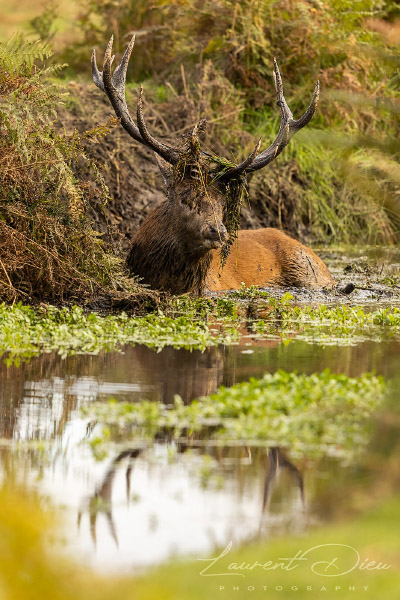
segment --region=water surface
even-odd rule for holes
[[[56,354],[42,355],[17,368],[0,365],[0,411],[1,467],[3,479],[15,479],[35,489],[60,509],[61,529],[68,551],[81,560],[103,570],[140,569],[175,555],[200,557],[209,554],[215,546],[277,535],[285,531],[299,533],[322,518],[323,510],[317,510],[327,484],[334,479],[357,478],[358,464],[329,459],[292,458],[288,448],[249,448],[244,445],[220,446],[209,443],[165,443],[125,445],[123,441],[101,460],[96,460],[90,447],[85,441],[94,425],[82,415],[80,408],[94,401],[106,401],[110,398],[134,402],[145,399],[171,404],[176,393],[187,403],[199,396],[211,394],[221,385],[227,386],[280,369],[310,374],[328,367],[334,372],[355,376],[371,370],[392,380],[398,372],[400,345],[397,341],[376,342],[368,341],[351,347],[321,346],[294,339],[286,344],[278,339],[245,345],[211,348],[202,353],[166,348],[160,352],[141,346],[123,348],[124,352],[101,353],[96,356],[78,355],[62,359]],[[29,450],[16,442],[31,442]]]

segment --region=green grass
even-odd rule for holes
[[[293,598],[369,598],[384,597],[393,600],[400,594],[398,539],[394,528],[400,508],[399,497],[382,504],[368,514],[355,520],[329,526],[303,535],[251,545],[239,549],[235,548],[213,566],[210,561],[188,561],[171,563],[155,569],[138,581],[136,591],[142,599],[156,598],[157,594],[168,600],[194,600],[206,598]],[[355,566],[355,549],[360,555],[360,563],[349,574],[332,577],[317,575],[312,572],[312,565],[321,561],[329,562],[337,556],[336,567],[327,568],[327,574],[336,575]],[[312,548],[304,562],[292,562],[298,567],[288,570],[273,566],[282,564],[282,559],[298,556]],[[392,566],[386,569],[361,569],[364,560],[368,564],[372,561]],[[325,565],[320,564],[314,568],[324,575]],[[251,568],[255,563],[263,564],[269,562],[265,569],[259,566]],[[223,549],[211,553],[213,558],[218,557]],[[218,573],[238,573],[234,575],[214,575]],[[208,571],[201,577],[200,572],[208,567]],[[233,569],[234,564],[241,566],[241,570]],[[199,552],[197,558],[207,558]],[[338,544],[331,549],[327,544]],[[234,591],[233,586],[238,586],[238,590]]]

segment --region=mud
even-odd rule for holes
[[[356,248],[343,248],[336,250],[316,250],[319,256],[325,261],[338,285],[332,289],[309,290],[304,288],[263,288],[273,297],[280,298],[289,292],[293,297],[295,302],[300,305],[305,304],[339,304],[369,306],[374,309],[400,305],[400,249],[396,247],[372,247],[365,246],[361,251]]]

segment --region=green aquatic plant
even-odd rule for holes
[[[330,306],[323,304],[316,306],[298,306],[293,301],[293,297],[288,291],[280,298],[271,297],[269,293],[254,286],[247,287],[243,285],[240,289],[227,296],[206,300],[177,299],[173,305],[178,315],[180,310],[188,311],[194,317],[213,319],[232,328],[241,329],[243,335],[250,338],[265,339],[278,336],[285,337],[289,334],[294,334],[297,339],[306,339],[314,342],[350,344],[361,339],[392,337],[400,333],[400,307],[388,307],[373,311],[361,306],[340,305]]]
[[[200,398],[185,406],[178,395],[172,407],[159,402],[144,401],[137,403],[110,401],[106,403],[97,402],[82,409],[84,414],[102,428],[91,441],[97,452],[102,445],[122,439],[159,439],[163,431],[176,437],[204,438],[218,440],[224,443],[239,443],[287,447],[294,454],[350,456],[364,447],[368,440],[368,418],[382,403],[385,391],[384,379],[367,373],[355,378],[334,374],[327,369],[322,372],[309,375],[302,375],[279,370],[273,374],[267,373],[263,378],[237,384],[229,388],[221,387],[215,394]]]
[[[267,319],[255,319],[251,325],[252,330],[256,332],[258,337],[262,338],[271,331],[271,324],[275,322],[282,332],[292,332],[296,334],[296,338],[328,344],[353,344],[366,339],[382,339],[400,334],[400,308],[386,308],[368,312],[363,307],[357,306],[352,307],[342,305],[334,307],[323,305],[316,308],[308,306],[302,308],[288,304],[281,307],[278,302],[272,309]]]
[[[49,304],[35,308],[18,304],[11,306],[0,303],[0,354],[8,364],[19,364],[21,359],[28,359],[43,352],[56,352],[62,356],[82,353],[95,354],[101,351],[121,350],[124,344],[142,344],[160,351],[165,346],[202,350],[210,346],[238,344],[243,337],[250,343],[252,339],[263,340],[271,337],[285,340],[294,337],[315,343],[353,344],[363,340],[400,336],[400,308],[388,308],[368,312],[361,307],[339,306],[299,307],[292,304],[290,294],[285,294],[282,299],[267,297],[256,298],[250,303],[241,303],[231,297],[193,300],[186,297],[176,299],[165,310],[132,317],[123,312],[104,316],[75,307],[59,309]]]
[[[86,313],[79,307],[58,309],[52,306],[48,306],[36,309],[18,303],[12,307],[0,303],[0,355],[6,355],[6,362],[18,364],[21,358],[29,358],[44,352],[56,351],[62,356],[79,353],[95,354],[102,350],[109,351],[122,348],[123,344],[144,344],[149,347],[159,350],[166,346],[191,349],[204,349],[208,346],[216,345],[223,341],[223,337],[211,331],[206,324],[184,316],[170,317],[160,311],[141,317],[129,317],[123,312],[117,315],[110,315],[103,317],[95,313]]]

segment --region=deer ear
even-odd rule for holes
[[[168,197],[172,186],[172,171],[171,167],[168,162],[155,153],[154,154],[157,163],[165,185],[167,192]]]

